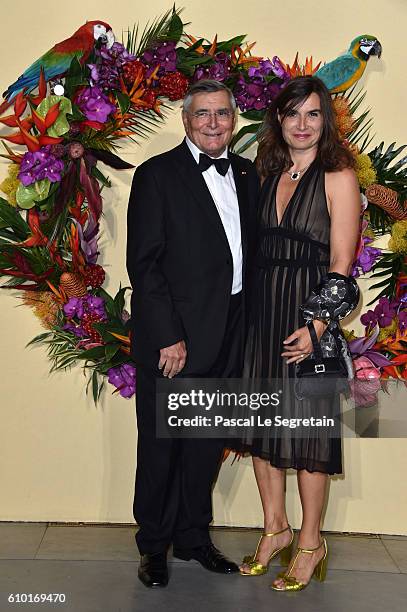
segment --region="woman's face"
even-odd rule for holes
[[[321,110],[320,99],[317,93],[312,93],[303,103],[297,106],[292,110],[282,119],[280,115],[278,117],[281,125],[283,137],[290,150],[306,151],[317,147],[323,130],[323,118]]]

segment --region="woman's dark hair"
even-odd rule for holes
[[[259,144],[256,163],[260,175],[264,177],[268,175],[288,170],[293,164],[289,152],[287,144],[283,138],[282,131],[278,116],[284,121],[288,113],[303,103],[313,92],[319,96],[323,121],[323,127],[319,143],[317,156],[324,169],[330,171],[340,170],[346,167],[354,167],[354,158],[350,150],[339,139],[331,97],[327,88],[319,78],[311,76],[300,76],[289,81],[272,103],[266,113],[265,118],[258,137]]]

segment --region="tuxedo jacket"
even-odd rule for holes
[[[128,210],[127,268],[133,290],[131,304],[131,353],[137,364],[156,368],[159,360],[159,350],[182,340],[186,341],[187,359],[183,374],[201,375],[208,371],[216,360],[224,335],[232,286],[233,272],[232,256],[222,222],[204,179],[185,141],[174,149],[150,159],[139,166],[134,174]],[[258,178],[253,163],[230,152],[230,158],[236,187],[240,214],[243,261],[243,298],[245,291],[247,264],[255,222],[255,210],[258,192]]]

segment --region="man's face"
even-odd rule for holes
[[[211,93],[198,93],[193,95],[191,104],[188,111],[183,111],[182,115],[185,131],[190,140],[203,152],[212,157],[219,157],[230,142],[235,124],[235,114],[231,106],[228,93],[225,90]]]

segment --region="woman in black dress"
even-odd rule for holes
[[[282,413],[291,417],[336,415],[340,398],[322,399],[312,403],[312,410],[308,400],[299,401],[287,380],[295,378],[295,365],[312,355],[312,344],[306,321],[312,321],[321,346],[330,354],[341,353],[347,363],[350,378],[352,374],[351,360],[337,322],[356,307],[358,299],[357,285],[349,275],[359,234],[360,194],[352,154],[338,139],[330,94],[323,83],[315,77],[298,77],[289,82],[268,111],[259,143],[257,163],[263,182],[259,205],[252,283],[251,310],[245,358],[245,377],[283,380]],[[278,575],[272,586],[275,590],[299,590],[306,587],[313,574],[323,580],[327,556],[326,542],[319,533],[328,475],[342,472],[340,437],[332,437],[325,427],[320,433],[296,435],[292,429],[269,428],[263,438],[253,438],[248,431],[240,449],[251,453],[264,512],[264,533],[254,554],[244,558],[240,573],[253,576],[266,573],[270,560],[281,552],[290,553],[293,535],[285,510],[285,468],[296,468],[303,516],[296,553],[291,559],[287,572]]]

